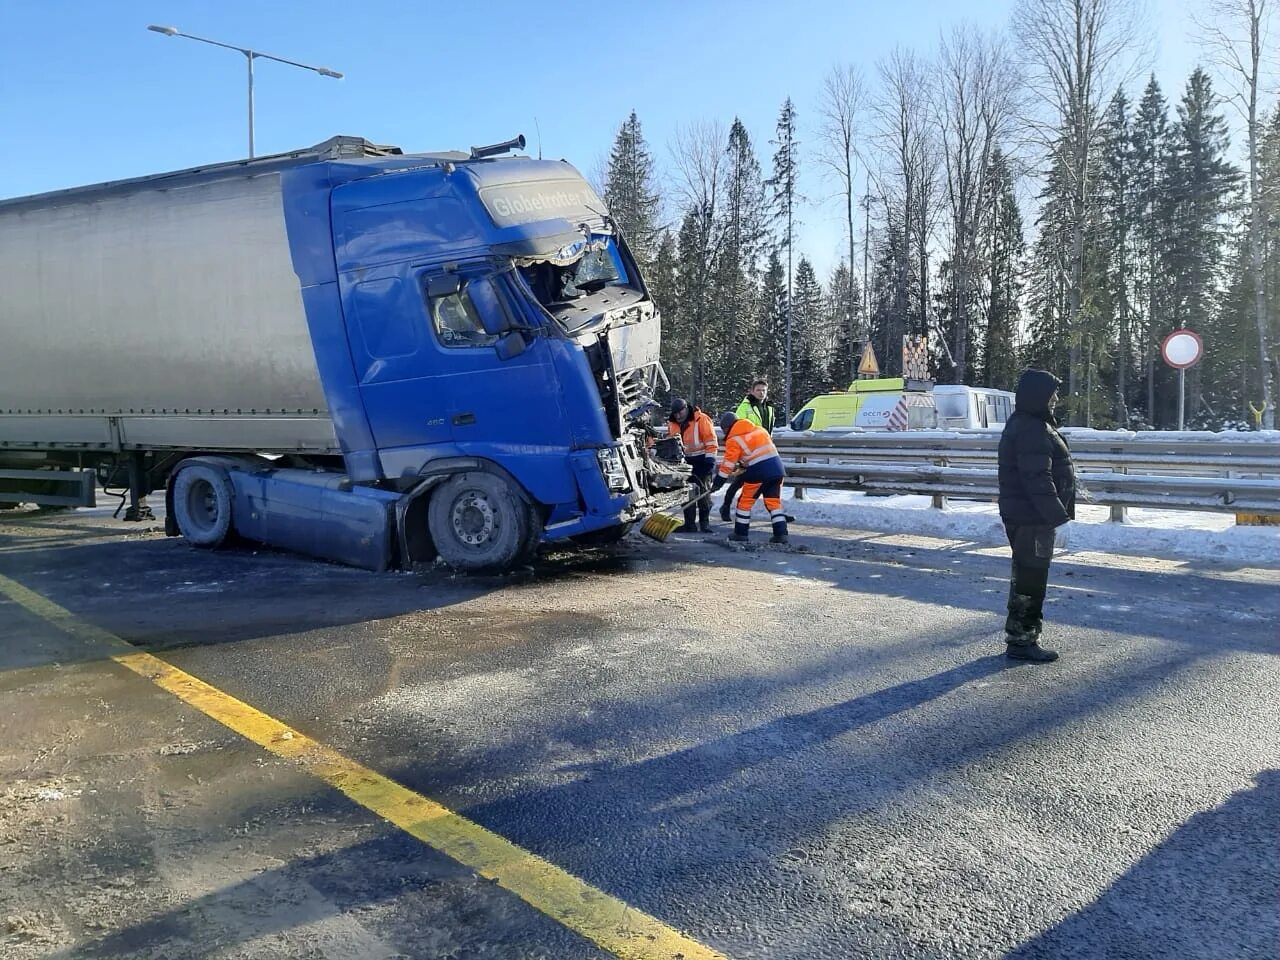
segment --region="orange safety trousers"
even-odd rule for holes
[[[737,510],[743,517],[744,522],[749,522],[751,513],[757,499],[763,499],[765,506],[772,518],[783,515],[781,495],[782,477],[773,480],[761,482],[748,482],[743,484],[737,505]]]
[[[757,500],[762,498],[770,516],[771,525],[775,534],[785,535],[787,531],[787,522],[781,499],[783,477],[779,475],[760,480],[748,480],[744,482],[735,508],[734,531],[737,536],[745,536],[749,531],[752,510]]]

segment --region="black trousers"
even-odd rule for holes
[[[688,462],[692,468],[692,479],[703,482],[705,486],[710,487],[710,480],[715,468],[715,458],[706,456],[688,458]],[[693,526],[696,520],[704,524],[709,523],[710,511],[710,493],[684,510],[684,518],[686,526]]]
[[[1006,522],[1005,527],[1012,552],[1012,558],[1006,629],[1010,642],[1033,642],[1039,635],[1042,628],[1044,603],[1055,538],[1055,528],[1047,525],[1023,525]]]

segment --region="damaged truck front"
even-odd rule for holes
[[[0,468],[21,464],[35,481],[90,467],[103,479],[128,474],[138,517],[148,491],[165,488],[171,532],[212,547],[232,535],[377,569],[438,557],[461,570],[504,569],[528,559],[540,541],[616,539],[637,519],[680,502],[688,489],[688,469],[653,454],[652,397],[666,383],[659,359],[660,318],[635,261],[596,193],[566,162],[499,156],[518,142],[459,153],[409,155],[352,138],[336,138],[309,150],[0,203],[0,249],[10,253],[0,331],[11,346],[0,365]],[[82,269],[95,261],[120,264],[112,276]]]

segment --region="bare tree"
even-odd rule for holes
[[[915,266],[919,288],[919,332],[926,332],[928,325],[928,244],[933,225],[938,166],[933,127],[928,112],[928,93],[932,79],[929,70],[912,51],[896,48],[877,65],[881,85],[872,101],[875,143],[879,148],[883,169],[874,180],[881,188],[887,211],[893,206],[901,220],[905,241],[899,253],[894,288],[894,311],[906,332],[911,332],[909,290],[911,269]],[[913,252],[919,257],[916,264],[910,263]]]
[[[861,72],[853,65],[838,65],[827,74],[819,109],[820,121],[818,159],[834,178],[839,186],[844,202],[848,252],[848,274],[849,288],[844,299],[849,312],[843,319],[850,337],[857,338],[863,333],[854,329],[855,239],[855,183],[858,172],[858,136],[864,101],[864,87]],[[857,371],[850,371],[851,379]]]
[[[1132,76],[1137,19],[1136,0],[1020,0],[1013,21],[1031,91],[1040,109],[1038,115],[1025,118],[1042,148],[1055,156],[1072,190],[1067,212],[1071,243],[1068,253],[1067,329],[1069,338],[1068,401],[1074,423],[1080,366],[1081,320],[1086,233],[1095,188],[1089,177],[1101,137],[1107,99]]]
[[[936,70],[934,117],[942,148],[946,197],[950,219],[948,243],[952,274],[952,308],[954,341],[949,350],[958,384],[965,381],[968,366],[969,308],[976,298],[977,248],[981,210],[994,208],[984,202],[992,153],[1007,136],[1014,115],[1015,85],[1004,40],[997,35],[984,35],[971,25],[961,24],[942,36]]]
[[[1277,373],[1273,368],[1272,351],[1280,348],[1273,340],[1264,272],[1264,226],[1267,202],[1259,175],[1259,161],[1263,131],[1258,102],[1269,66],[1273,68],[1277,53],[1268,43],[1274,6],[1273,0],[1208,0],[1204,12],[1193,17],[1204,46],[1219,69],[1220,78],[1230,93],[1229,99],[1238,109],[1247,126],[1247,146],[1249,170],[1249,251],[1255,303],[1255,318],[1258,336],[1264,429],[1275,429],[1274,385]]]
[[[689,280],[683,290],[681,310],[691,326],[693,338],[692,378],[693,396],[702,398],[706,393],[707,351],[706,337],[712,318],[710,291],[724,236],[721,208],[726,175],[725,132],[719,123],[699,123],[678,129],[671,150],[675,174],[674,190],[683,212],[684,221],[681,230],[683,268]],[[692,233],[684,237],[686,228]]]

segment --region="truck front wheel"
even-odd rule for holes
[[[538,521],[532,506],[502,477],[490,473],[470,472],[450,479],[433,492],[428,509],[428,524],[432,540],[441,558],[451,567],[470,572],[506,570],[522,560],[535,536]]]
[[[180,469],[173,480],[173,510],[180,533],[191,543],[199,547],[213,548],[223,545],[231,531],[233,488],[229,477],[219,468],[205,464],[195,463]]]

